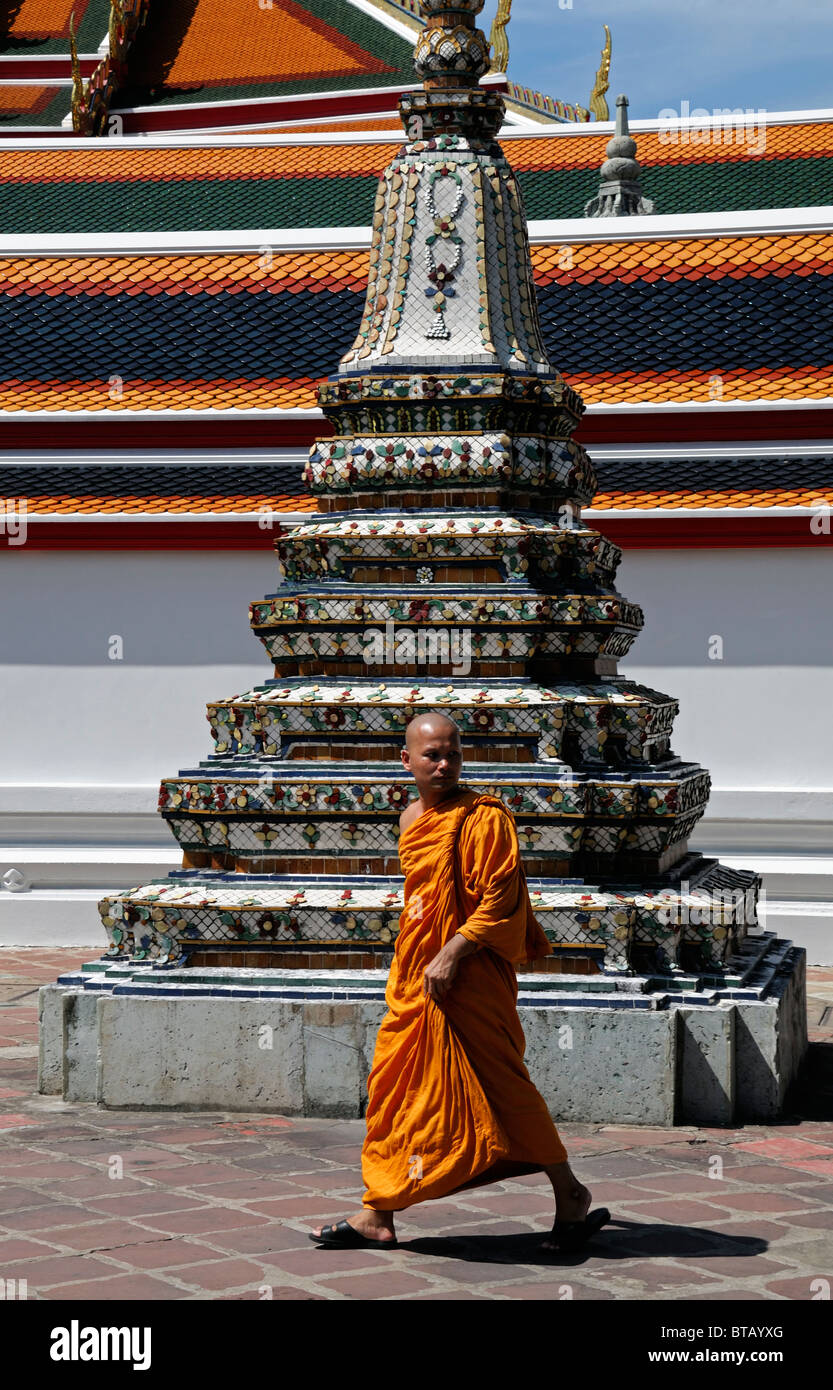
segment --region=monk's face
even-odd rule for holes
[[[401,754],[403,765],[412,774],[423,802],[428,805],[442,799],[455,789],[459,781],[462,761],[459,733],[453,725],[441,719],[431,720],[413,720],[407,730],[406,745]]]

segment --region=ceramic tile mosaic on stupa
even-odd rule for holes
[[[730,972],[754,918],[759,878],[689,851],[688,840],[708,805],[709,774],[671,746],[677,700],[619,676],[617,666],[643,628],[643,611],[616,588],[621,551],[581,520],[597,489],[592,463],[573,437],[585,405],[550,362],[541,333],[521,194],[495,136],[503,117],[502,98],[478,85],[486,42],[475,23],[483,0],[427,0],[416,65],[425,85],[400,100],[406,139],[378,184],[365,310],[356,337],[318,397],[334,435],[313,445],[304,476],[320,512],[289,530],[275,526],[278,587],[250,605],[250,623],[273,668],[263,684],[207,706],[214,749],[200,765],[163,779],[158,809],[183,851],[183,866],[166,880],[105,898],[100,906],[112,956],[173,966],[197,952],[265,951],[273,961],[346,963],[389,962],[402,904],[397,821],[416,790],[399,757],[408,722],[424,710],[447,710],[461,729],[466,787],[499,797],[513,813],[535,911],[558,954],[605,972]]]

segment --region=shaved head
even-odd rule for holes
[[[402,763],[415,780],[422,805],[426,807],[437,804],[457,790],[462,762],[460,728],[450,716],[439,710],[421,712],[408,723],[405,734],[405,745],[401,752]]]
[[[447,732],[451,729],[457,733],[459,740],[460,728],[451,717],[440,711],[427,711],[415,716],[408,724],[406,728],[405,739],[406,747],[410,750],[413,746],[415,739],[421,734]]]

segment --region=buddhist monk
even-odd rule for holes
[[[422,1201],[513,1176],[545,1172],[555,1193],[556,1219],[541,1251],[576,1250],[611,1218],[604,1208],[590,1214],[591,1192],[575,1178],[556,1128],[523,1063],[525,1040],[517,1010],[517,965],[553,951],[531,910],[513,816],[497,797],[476,793],[460,785],[462,757],[458,726],[446,714],[431,712],[414,717],[408,726],[401,760],[414,779],[419,796],[400,815],[400,858],[405,877],[404,906],[385,997],[388,1010],[380,1026],[369,1080],[362,1171],[365,1188],[362,1210],[334,1225],[316,1227],[309,1238],[329,1247],[395,1246],[394,1214]]]

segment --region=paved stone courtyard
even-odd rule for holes
[[[546,1258],[535,1249],[552,1218],[552,1194],[543,1175],[505,1182],[413,1208],[398,1219],[399,1249],[334,1252],[313,1247],[306,1233],[318,1220],[337,1220],[359,1207],[362,1189],[359,1164],[364,1122],[220,1113],[102,1111],[37,1095],[37,988],[96,955],[87,949],[1,949],[0,966],[0,1279],[26,1281],[27,1298],[38,1300],[238,1299],[327,1300],[809,1300],[830,1295],[833,1280],[833,968],[808,971],[810,1053],[804,1079],[782,1124],[731,1129],[647,1129],[566,1124],[561,1130],[575,1168],[614,1220],[580,1255]]]

